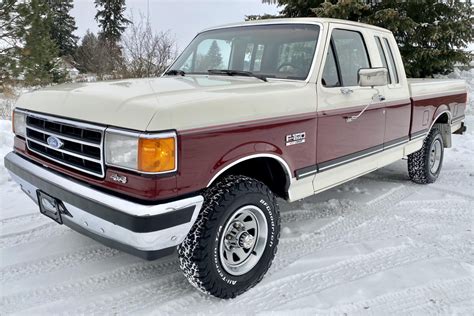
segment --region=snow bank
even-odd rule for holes
[[[439,78],[459,79],[463,79],[466,80],[469,98],[468,101],[469,102],[467,106],[466,114],[474,114],[474,69],[466,70],[461,70],[457,68],[455,68],[454,72],[446,76],[436,76]]]

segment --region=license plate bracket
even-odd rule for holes
[[[66,209],[63,204],[60,200],[49,195],[42,191],[38,190],[37,193],[39,209],[42,214],[52,219],[58,223],[63,225],[62,217],[61,213]]]

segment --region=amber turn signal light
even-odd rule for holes
[[[159,172],[174,171],[176,168],[176,141],[174,137],[169,138],[139,138],[138,155],[138,169],[143,172]]]

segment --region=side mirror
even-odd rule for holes
[[[388,72],[387,68],[381,68],[363,68],[359,69],[358,74],[358,78],[359,86],[363,87],[367,87],[384,86],[388,84]]]

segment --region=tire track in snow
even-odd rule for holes
[[[36,261],[29,262],[8,266],[0,270],[0,282],[4,282],[11,281],[27,277],[34,274],[37,275],[43,273],[48,273],[53,271],[57,271],[61,269],[74,267],[88,263],[102,260],[122,254],[120,251],[104,246],[97,246],[86,249],[80,249],[76,252],[68,253],[46,258]]]
[[[72,231],[68,228],[62,227],[54,222],[50,222],[52,223],[47,223],[26,231],[15,233],[7,234],[0,237],[0,249],[8,248],[43,239],[60,236],[67,233]]]
[[[361,205],[354,206],[354,210],[346,216],[337,218],[314,233],[303,236],[297,239],[302,239],[305,241],[295,243],[295,238],[282,238],[280,242],[276,260],[269,271],[268,276],[282,269],[286,266],[310,253],[323,249],[329,248],[340,241],[345,236],[374,217],[388,213],[399,202],[413,193],[410,188],[404,186],[400,186],[388,192],[381,198],[374,201],[369,206]],[[375,233],[381,230],[380,227],[373,227]]]
[[[109,289],[124,286],[129,286],[146,281],[150,279],[169,274],[179,271],[179,266],[174,257],[156,262],[145,262],[119,268],[111,271],[72,281],[50,286],[42,287],[0,298],[0,305],[3,309],[3,313],[16,312],[49,302],[53,302],[62,299],[79,296],[90,295],[96,295],[96,293]]]
[[[119,293],[102,297],[94,298],[94,302],[87,304],[80,308],[75,310],[71,310],[69,314],[80,315],[89,315],[94,314],[103,315],[112,312],[122,314],[127,314],[136,313],[152,306],[159,306],[164,303],[177,297],[181,297],[185,292],[192,293],[196,289],[189,287],[180,270],[165,276],[159,276],[142,284],[133,287],[129,287]]]
[[[34,213],[16,216],[3,219],[0,221],[0,225],[15,225],[28,223],[35,222],[39,221],[43,219],[47,220],[47,218],[38,211],[38,213]]]
[[[399,291],[393,292],[360,302],[352,303],[328,310],[321,310],[313,311],[319,314],[352,314],[360,312],[389,315],[398,314],[437,314],[444,313],[448,314],[450,309],[454,304],[464,302],[471,302],[471,306],[474,299],[474,278],[470,277],[447,280],[438,280],[425,285],[406,289]]]
[[[260,286],[258,293],[249,292],[249,294],[242,296],[241,300],[232,301],[230,305],[246,304],[251,305],[264,301],[267,306],[278,306],[289,302],[295,299],[307,296],[332,287],[360,279],[388,270],[415,262],[428,259],[435,256],[432,249],[428,249],[422,246],[404,245],[400,246],[384,248],[365,255],[358,255],[323,268],[311,269],[295,275],[288,276],[269,282]],[[280,290],[285,290],[285,296],[277,295]]]

